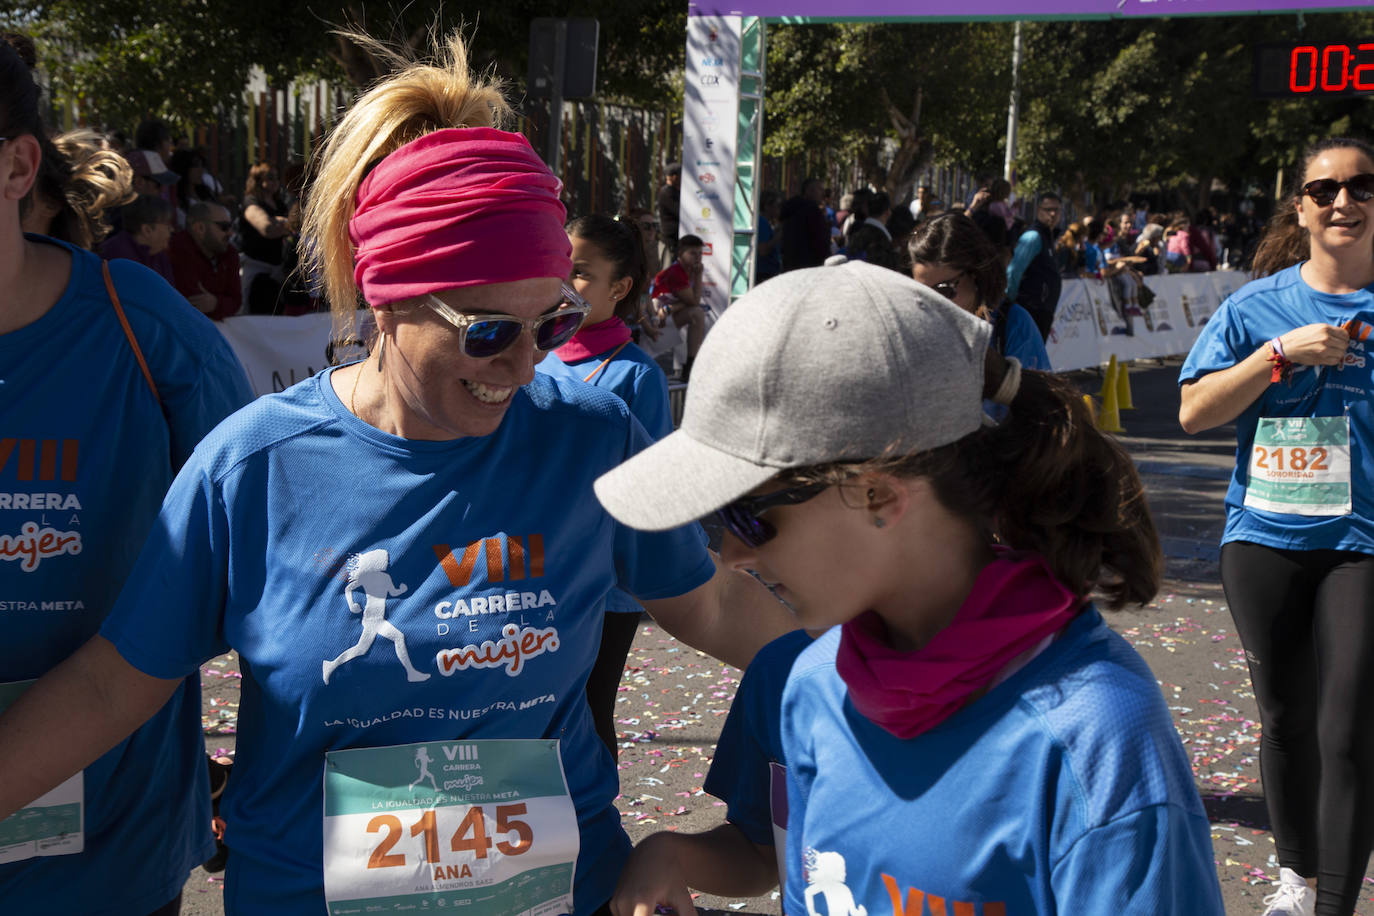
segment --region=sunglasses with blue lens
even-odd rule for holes
[[[776,529],[766,520],[758,516],[768,509],[780,506],[801,504],[813,498],[830,487],[831,483],[810,483],[787,488],[762,495],[742,497],[717,510],[716,515],[721,524],[732,534],[750,548],[758,548],[776,536]]]
[[[556,309],[530,319],[511,315],[491,313],[466,313],[458,311],[432,294],[425,300],[427,305],[459,330],[459,349],[467,356],[478,359],[492,358],[509,348],[526,329],[531,332],[535,348],[541,351],[555,350],[573,337],[591,308],[575,291],[565,285],[561,288],[561,299]]]

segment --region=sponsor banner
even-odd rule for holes
[[[1096,311],[1083,280],[1065,280],[1055,317],[1046,346],[1051,365],[1058,371],[1069,371],[1098,365],[1100,359],[1099,336]]]
[[[733,211],[736,176],[735,164],[742,23],[738,15],[695,17],[688,20],[685,80],[683,155],[680,191],[680,235],[693,234],[704,239],[702,303],[717,315],[728,306],[733,236]]]
[[[1157,295],[1149,307],[1129,314],[1132,333],[1126,333],[1126,316],[1117,313],[1105,281],[1066,279],[1063,285],[1056,318],[1046,345],[1052,366],[1062,372],[1103,364],[1114,354],[1121,360],[1187,354],[1203,326],[1225,298],[1248,280],[1239,270],[1207,273],[1148,276],[1145,282]],[[371,312],[359,312],[359,327],[364,330],[351,341],[333,340],[331,317],[326,313],[292,317],[248,316],[231,318],[217,323],[247,372],[256,395],[280,391],[330,365],[365,356],[361,341],[372,336]],[[718,224],[689,219],[684,208],[683,232],[712,232],[720,244],[707,240],[709,255],[705,256],[705,293],[716,314],[727,305],[730,227],[728,214]],[[711,183],[717,182],[728,167],[710,167]],[[684,195],[690,168],[684,160]],[[676,341],[675,330],[668,328],[668,337]]]

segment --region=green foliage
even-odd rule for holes
[[[445,3],[440,0],[389,4],[310,0],[12,0],[9,10],[0,13],[0,24],[28,32],[38,41],[42,65],[61,99],[75,98],[89,118],[109,125],[131,126],[146,116],[157,116],[183,127],[206,123],[239,103],[253,64],[262,67],[272,85],[284,85],[293,78],[319,76],[363,86],[380,75],[375,61],[332,32],[339,27],[356,28],[422,55],[431,32],[463,26],[469,37],[473,65],[496,73],[511,85],[513,99],[520,100],[527,71],[529,21],[540,16],[592,16],[600,20],[599,95],[606,100],[659,107],[680,103],[685,37],[686,7],[674,0],[588,0],[572,3],[509,0],[503,4]]]
[[[1186,18],[1151,20],[1028,23],[1024,28],[1025,52],[1022,75],[1023,112],[1016,158],[1019,178],[1025,187],[1054,186],[1074,192],[1095,191],[1103,198],[1120,197],[1134,188],[1170,186],[1192,179],[1206,192],[1214,177],[1270,181],[1275,169],[1293,162],[1300,148],[1317,137],[1371,123],[1374,103],[1368,96],[1337,99],[1267,100],[1254,98],[1250,81],[1254,45],[1300,39],[1318,42],[1374,35],[1374,14],[1343,14]]]
[[[899,198],[908,192],[916,174],[934,158],[959,161],[983,168],[1000,159],[1001,126],[1006,122],[1012,27],[1005,23],[945,24],[867,24],[773,26],[769,28],[765,142],[767,155],[786,156],[819,150],[875,166],[885,141],[895,155],[891,172],[884,177],[888,190]]]

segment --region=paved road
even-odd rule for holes
[[[1140,468],[1168,558],[1167,578],[1157,599],[1145,608],[1108,615],[1109,623],[1137,646],[1156,673],[1190,757],[1213,827],[1214,850],[1228,915],[1258,914],[1278,870],[1259,781],[1257,713],[1240,647],[1218,583],[1216,561],[1222,522],[1221,505],[1234,444],[1229,428],[1189,438],[1177,428],[1176,362],[1140,365],[1130,372],[1136,410],[1122,414],[1126,432],[1119,437]],[[723,819],[723,805],[700,790],[716,738],[738,682],[739,672],[680,644],[646,620],[632,650],[620,696],[622,820],[634,840],[662,828],[698,832]],[[208,749],[233,751],[238,698],[237,666],[230,655],[203,668]],[[220,879],[197,870],[186,885],[185,914],[222,914]],[[699,898],[698,904],[728,913],[779,913],[775,896],[750,899]],[[1374,914],[1374,878],[1367,877],[1359,912]],[[1097,392],[1101,380],[1093,373],[1075,375],[1083,390]]]

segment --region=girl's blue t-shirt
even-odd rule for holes
[[[1334,549],[1374,553],[1374,408],[1370,397],[1374,384],[1374,359],[1369,351],[1369,329],[1374,326],[1374,287],[1343,295],[1321,293],[1304,282],[1298,265],[1246,284],[1230,296],[1207,322],[1180,371],[1180,385],[1231,366],[1247,358],[1272,338],[1312,323],[1343,325],[1357,321],[1343,365],[1331,367],[1293,366],[1291,384],[1275,382],[1236,418],[1237,459],[1225,500],[1227,519],[1221,542],[1241,540],[1283,549]],[[1244,506],[1251,454],[1261,417],[1338,417],[1349,418],[1352,513],[1348,515],[1312,516],[1267,511]]]
[[[615,764],[596,734],[585,698],[585,682],[599,646],[606,595],[618,584],[644,599],[679,596],[707,582],[715,568],[696,525],[663,533],[638,533],[614,522],[593,496],[592,481],[650,443],[621,400],[591,386],[554,380],[542,374],[517,392],[499,429],[491,435],[444,442],[407,440],[384,433],[354,417],[334,394],[327,370],[279,394],[262,397],[209,435],[173,483],[159,521],[103,631],[129,663],[154,677],[179,677],[229,647],[240,654],[244,683],[235,771],[221,803],[232,858],[224,889],[227,914],[323,913],[322,779],[327,751],[468,738],[557,738],[581,834],[575,881],[576,909],[590,913],[609,898],[630,846],[613,804],[619,784]],[[383,604],[385,627],[369,645],[349,598],[350,572],[363,567],[390,578]],[[517,664],[478,665],[481,645],[504,639],[508,630],[539,634]]]
[[[655,442],[671,433],[673,429],[666,376],[659,365],[633,342],[628,342],[616,352],[611,350],[578,360],[564,361],[555,353],[548,353],[535,369],[550,376],[590,384],[611,392],[622,400]],[[624,613],[641,613],[642,607],[631,595],[617,588],[607,599],[607,611]]]
[[[187,459],[198,440],[253,396],[243,370],[220,333],[159,276],[137,263],[115,259],[108,266],[125,315],[159,389],[160,405],[145,380],[104,285],[100,260],[94,253],[33,235],[29,240],[61,245],[72,257],[70,280],[59,301],[37,321],[0,337],[0,629],[0,683],[28,682],[57,665],[98,632],[155,521],[175,467]],[[0,911],[19,913],[80,913],[95,916],[143,916],[177,896],[191,869],[213,854],[198,671],[192,666],[176,674],[184,680],[160,712],[84,770],[84,850],[79,854],[29,858],[0,866]]]
[[[856,712],[835,666],[841,628],[825,633],[796,660],[784,692],[782,738],[788,766],[786,913],[889,913],[1072,913],[1084,916],[1154,916],[1161,913],[1224,916],[1208,823],[1189,764],[1154,676],[1139,655],[1089,607],[1023,668],[942,724],[909,740],[898,738]]]

